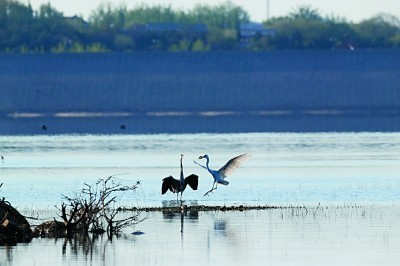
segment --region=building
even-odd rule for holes
[[[240,24],[239,33],[241,42],[245,42],[252,38],[259,37],[271,36],[272,37],[276,35],[276,34],[275,30],[269,29],[265,27],[262,23],[248,22],[250,23],[244,23]]]

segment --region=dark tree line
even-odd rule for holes
[[[241,49],[255,51],[278,49],[337,49],[400,48],[400,23],[398,18],[384,14],[356,23],[350,23],[343,19],[334,17],[322,17],[317,10],[307,6],[299,7],[286,16],[271,19],[263,24],[275,33],[270,35],[256,34],[244,42],[241,36],[240,25],[250,21],[249,15],[244,9],[229,2],[217,6],[199,5],[188,11],[175,10],[168,6],[154,6],[140,5],[131,10],[122,5],[115,7],[110,4],[103,4],[93,11],[88,21],[78,16],[66,17],[49,4],[43,5],[37,10],[33,10],[30,4],[24,4],[14,0],[0,0],[0,52],[95,52],[118,51],[199,51]]]
[[[400,48],[400,21],[398,18],[388,14],[381,14],[369,19],[356,23],[350,23],[343,19],[336,17],[322,17],[317,10],[304,6],[298,8],[287,16],[272,19],[265,24],[276,30],[277,36],[268,40],[263,40],[266,45],[273,49],[321,49],[344,48],[356,49],[395,48]]]

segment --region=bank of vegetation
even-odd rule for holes
[[[63,194],[63,202],[58,209],[59,213],[59,218],[54,217],[53,220],[46,221],[36,226],[32,229],[27,219],[39,220],[39,217],[26,217],[22,215],[4,198],[0,198],[0,246],[7,245],[13,245],[23,242],[29,242],[35,237],[43,237],[58,238],[62,237],[71,238],[75,236],[87,236],[91,235],[95,237],[107,232],[107,237],[111,240],[114,236],[118,236],[125,227],[133,227],[140,222],[139,215],[140,211],[133,210],[128,214],[125,208],[119,205],[119,197],[125,192],[134,191],[138,188],[139,182],[133,185],[124,185],[114,175],[106,178],[101,178],[93,185],[85,184],[83,189],[76,196],[70,197]]]
[[[66,17],[49,3],[41,6],[38,10],[34,10],[31,5],[14,0],[0,0],[0,52],[6,53],[77,52],[99,52],[116,51],[120,52],[139,51],[194,51],[237,50],[262,51],[276,49],[391,49],[400,47],[400,22],[397,17],[387,14],[381,14],[357,23],[350,22],[340,17],[323,17],[318,10],[308,6],[301,6],[296,8],[286,16],[273,18],[258,25],[251,23],[249,14],[244,9],[229,2],[215,6],[197,5],[191,10],[175,10],[168,6],[150,6],[142,4],[130,9],[123,5],[102,4],[93,12],[87,20],[80,16]]]

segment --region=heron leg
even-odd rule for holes
[[[208,196],[209,194],[210,193],[217,189],[217,185],[215,181],[213,184],[213,185],[212,189],[205,193],[203,196],[204,198],[204,196]],[[215,188],[214,186],[215,184]]]

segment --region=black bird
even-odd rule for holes
[[[180,180],[175,179],[171,176],[164,178],[162,184],[162,194],[164,194],[169,190],[174,193],[177,193],[177,202],[178,200],[178,194],[180,191],[181,195],[181,202],[182,200],[182,194],[188,184],[193,190],[197,190],[198,186],[198,176],[194,174],[192,174],[184,178],[183,170],[183,166],[182,162],[184,154],[181,154],[180,165],[181,169],[180,174]]]

